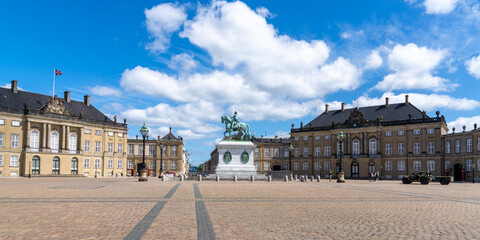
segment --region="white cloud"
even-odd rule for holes
[[[172,57],[168,65],[171,69],[186,71],[189,71],[193,69],[197,66],[197,62],[191,54],[182,53]]]
[[[318,112],[317,107],[323,106],[323,101],[319,100],[314,100],[302,102],[284,100],[274,99],[270,100],[272,101],[256,104],[234,104],[229,108],[229,112],[235,111],[239,112],[239,117],[243,120],[247,121],[258,120],[263,120],[278,121],[290,119],[303,117],[303,116]]]
[[[459,132],[463,131],[463,126],[466,126],[466,131],[468,131],[473,130],[475,122],[478,126],[476,127],[480,126],[480,115],[476,115],[478,116],[468,117],[460,117],[453,121],[449,122],[448,123],[449,130],[452,131],[453,127],[455,127],[455,132]]]
[[[275,17],[275,14],[273,14],[266,8],[262,6],[255,8],[255,12],[259,15],[265,18],[271,18]]]
[[[121,91],[117,89],[109,87],[102,86],[96,85],[95,87],[91,88],[89,88],[90,92],[94,95],[103,96],[113,96],[118,97],[122,95]]]
[[[285,131],[279,130],[277,131],[272,135],[267,136],[266,138],[275,138],[276,135],[279,138],[288,138],[290,137],[290,133]]]
[[[203,138],[207,136],[208,135],[204,134],[196,133],[189,129],[185,129],[187,130],[178,130],[177,132],[178,136],[179,136],[186,140],[193,140]]]
[[[431,71],[440,64],[441,60],[445,57],[446,53],[444,50],[437,50],[429,49],[426,47],[419,47],[415,44],[412,43],[405,45],[397,44],[390,52],[388,56],[388,66],[395,72],[384,77],[383,81],[379,82],[374,88],[379,90],[388,91],[400,89],[423,89],[435,91],[443,91],[452,90],[459,85],[457,84],[452,84],[446,79],[436,76],[432,76]]]
[[[454,10],[458,1],[459,0],[425,0],[423,4],[425,6],[427,15],[428,14],[447,14]]]
[[[3,88],[11,89],[11,83],[6,83],[5,85],[1,86],[0,87]],[[19,88],[17,84],[17,89],[20,90],[25,90],[23,89],[20,87]]]
[[[480,55],[476,57],[475,56],[471,58],[472,59],[466,61],[465,64],[469,73],[475,77],[475,78],[480,79]]]
[[[367,96],[362,96],[358,99],[360,107],[365,106],[380,105],[385,104],[385,98],[388,97],[391,104],[396,103],[401,103],[405,102],[405,95],[409,95],[409,102],[421,110],[431,111],[435,111],[440,109],[459,110],[472,110],[480,107],[480,102],[478,101],[465,98],[455,98],[447,95],[431,94],[408,93],[406,94],[404,93],[396,95],[389,93],[384,93],[381,97],[377,98],[371,98]],[[352,102],[352,105],[348,106],[351,107],[356,106],[356,102]]]
[[[145,9],[146,21],[146,27],[153,39],[153,42],[151,42],[146,45],[146,49],[147,49],[155,53],[158,53],[166,51],[170,43],[170,35],[174,32],[179,30],[181,25],[185,22],[187,16],[183,7],[179,7],[173,4],[169,3],[163,3],[165,4],[160,4],[150,9]]]
[[[378,51],[377,50],[373,50],[367,58],[366,57],[364,69],[375,69],[381,66],[383,62],[383,61]]]

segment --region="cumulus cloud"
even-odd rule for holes
[[[364,69],[375,69],[381,66],[383,62],[383,60],[377,50],[373,50],[367,58],[366,57]]]
[[[443,91],[452,90],[459,85],[457,84],[451,84],[448,80],[431,74],[431,71],[440,64],[441,60],[445,57],[446,53],[444,50],[436,50],[425,47],[419,47],[413,43],[405,45],[397,44],[390,52],[388,56],[388,66],[395,72],[384,77],[383,81],[379,82],[374,88],[379,90],[388,91],[400,89],[423,89],[435,91]]]
[[[271,101],[257,104],[253,105],[249,104],[234,104],[229,108],[229,112],[237,111],[241,114],[241,118],[247,121],[257,120],[261,120],[278,121],[302,117],[314,113],[318,112],[317,107],[322,106],[324,101],[318,100],[313,100],[301,102],[295,101],[283,100],[275,99]]]
[[[182,53],[172,57],[168,65],[171,69],[185,71],[189,71],[193,69],[197,66],[197,62],[191,54]]]
[[[423,4],[426,10],[427,15],[428,14],[447,14],[454,10],[458,1],[459,0],[425,0]]]
[[[466,68],[467,66],[467,71],[476,78],[479,79],[480,79],[480,55],[476,57],[475,56],[465,62]]]
[[[118,97],[122,94],[120,90],[114,88],[103,86],[101,86],[97,85],[89,89],[90,91],[93,95],[104,96],[111,96]]]
[[[255,12],[259,15],[265,18],[271,18],[275,17],[275,14],[273,14],[266,8],[262,6],[255,8]]]
[[[1,86],[0,87],[3,88],[11,89],[11,83],[6,83],[5,85]],[[17,86],[17,89],[19,90],[23,90],[25,89],[21,89],[23,88]]]
[[[163,52],[166,51],[170,43],[170,37],[172,33],[179,30],[181,25],[186,21],[187,15],[184,8],[170,3],[163,3],[165,4],[160,4],[150,9],[145,9],[146,21],[146,27],[148,31],[153,39],[153,42],[151,42],[146,45],[146,49],[147,49],[155,53]]]
[[[458,132],[463,131],[463,126],[466,126],[466,131],[469,131],[473,129],[475,123],[480,126],[480,115],[476,115],[478,116],[468,117],[460,117],[453,121],[449,122],[448,123],[449,130],[452,131],[452,128],[455,127],[455,131]]]

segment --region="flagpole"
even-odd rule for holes
[[[52,98],[54,98],[55,84],[55,69],[54,67],[54,72],[53,77],[54,75],[53,82],[53,89]]]

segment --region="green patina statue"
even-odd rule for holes
[[[234,114],[231,119],[228,115],[223,115],[221,118],[221,123],[225,123],[225,127],[226,131],[224,133],[225,138],[226,138],[231,141],[231,132],[233,131],[237,131],[242,134],[240,138],[240,140],[250,141],[251,137],[250,128],[248,124],[240,122],[237,115],[237,113],[235,110]],[[230,133],[229,134],[227,138],[226,133]]]

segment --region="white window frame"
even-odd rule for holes
[[[299,148],[297,147],[298,148],[294,148],[294,155],[295,157],[299,157],[300,155]]]
[[[128,169],[130,169],[134,168],[134,161],[132,160],[128,160],[127,165]]]
[[[421,161],[417,160],[413,161],[413,171],[421,171]]]
[[[123,133],[117,133],[117,137],[122,138],[123,138]]]
[[[95,159],[94,162],[94,168],[99,169],[101,165],[101,159]]]
[[[177,146],[172,146],[171,149],[171,156],[176,156],[177,154]]]
[[[114,132],[108,132],[108,136],[114,137],[112,136],[114,136]]]
[[[435,142],[427,142],[427,154],[435,154]]]
[[[270,171],[270,163],[268,162],[264,162],[264,171]]]
[[[465,171],[467,172],[471,172],[473,168],[473,160],[471,159],[467,159],[466,162],[466,166]]]
[[[435,161],[433,160],[428,160],[427,163],[427,171],[432,172],[436,171],[435,170]]]
[[[149,161],[149,169],[153,170],[154,168],[155,170],[155,161],[153,160],[154,161]]]
[[[11,134],[11,148],[19,148],[19,144],[20,140],[18,139],[20,139],[20,135],[16,134]]]
[[[308,157],[309,155],[308,147],[304,147],[303,150],[303,157]]]
[[[455,141],[455,153],[460,153],[461,149],[461,141],[462,140],[458,139],[456,140]]]
[[[324,169],[325,171],[329,171],[330,169],[330,162],[324,162]]]
[[[391,143],[387,143],[386,145],[385,143],[385,154],[388,155],[392,155],[392,145]]]
[[[270,148],[264,148],[264,157],[270,157]]]
[[[84,140],[84,152],[90,152],[90,141],[86,140],[85,142]]]
[[[259,153],[259,148],[255,148],[254,151],[254,157],[259,157],[260,156]]]
[[[299,169],[299,162],[294,162],[294,171],[298,171]]]
[[[284,155],[283,153],[284,158],[288,158],[289,156],[289,149],[288,148],[284,148]]]
[[[0,119],[0,125],[5,125],[5,120],[4,119]]]
[[[173,160],[170,164],[171,166],[170,165],[170,170],[177,170],[176,162],[174,161]]]
[[[445,152],[446,154],[450,154],[451,152],[451,142],[449,141],[445,141]]]
[[[59,138],[60,136],[58,132],[54,131],[50,133],[50,148],[52,152],[58,152],[59,148]]]
[[[131,155],[134,155],[134,145],[132,144],[128,144],[129,152],[127,152]]]
[[[290,171],[289,170],[289,163],[284,163],[283,166],[284,170]]]
[[[279,155],[279,148],[274,148],[274,157],[277,157],[278,159]]]
[[[90,159],[89,158],[85,158],[84,160],[83,167],[84,169],[89,168],[90,168]]]
[[[315,140],[317,141],[321,140],[321,136],[320,135],[316,135],[318,136],[315,136]]]
[[[87,134],[91,134],[91,129],[84,129],[84,133]]]
[[[108,153],[113,153],[113,149],[114,151],[113,147],[113,143],[108,143],[108,148],[107,149]]]
[[[371,138],[369,141],[369,155],[376,155],[377,153],[377,140],[375,138]]]
[[[3,167],[4,166],[3,155],[0,154],[0,167]]]
[[[405,135],[405,131],[404,130],[400,130],[398,131],[397,132],[397,136],[404,136]]]
[[[330,139],[330,135],[325,135],[325,138],[323,139],[328,140]]]
[[[257,162],[256,161],[255,166],[256,171],[259,171],[259,163]]]
[[[324,156],[328,156],[326,157],[330,156],[330,146],[325,146],[324,149]]]
[[[10,165],[8,166],[13,167],[19,167],[19,156],[15,155],[11,155],[10,158]]]
[[[299,137],[297,136],[298,137],[294,137],[294,141],[297,142],[299,141]]]
[[[123,160],[122,159],[118,159],[117,162],[117,169],[123,169]]]
[[[16,120],[12,120],[11,122],[11,126],[18,127],[20,126],[20,121]]]
[[[113,169],[113,159],[108,159],[107,164],[107,168],[109,169]]]
[[[309,170],[309,166],[308,162],[303,162],[302,167],[303,171],[308,171]]]
[[[95,130],[95,135],[101,135],[101,130]]]
[[[317,157],[321,156],[321,147],[317,147],[319,146],[315,147],[315,156]]]
[[[427,129],[427,134],[434,134],[435,133],[435,129],[431,128],[429,129]]]
[[[77,138],[76,134],[72,133],[71,133],[69,137],[69,150],[72,151],[76,151],[77,149]]]
[[[0,147],[4,147],[4,133],[0,133]]]
[[[401,160],[397,162],[397,170],[400,171],[405,171],[405,161]]]
[[[360,154],[360,141],[358,139],[354,139],[352,142],[352,155],[355,156],[359,156]]]
[[[303,141],[308,141],[308,136],[303,136]]]
[[[391,161],[385,161],[385,171],[392,171],[393,169],[393,162]]]
[[[414,129],[413,131],[413,135],[420,135],[421,134],[421,130],[419,129]]]
[[[95,143],[95,151],[96,153],[100,153],[101,151],[101,142],[97,141]]]
[[[38,151],[39,147],[39,140],[40,132],[37,130],[35,129],[31,131],[30,136],[30,146],[31,150],[36,151]]]
[[[319,162],[315,162],[314,165],[314,169],[315,171],[319,171],[321,168],[321,163]]]
[[[392,136],[392,132],[390,131],[386,131],[385,134],[385,136],[390,137],[388,136]]]
[[[152,156],[156,155],[156,146],[154,145],[149,145],[149,155],[153,155]]]
[[[417,154],[415,155],[421,154],[421,146],[420,142],[414,142],[413,145],[413,154]]]
[[[472,152],[472,138],[467,138],[466,141],[466,152]]]

